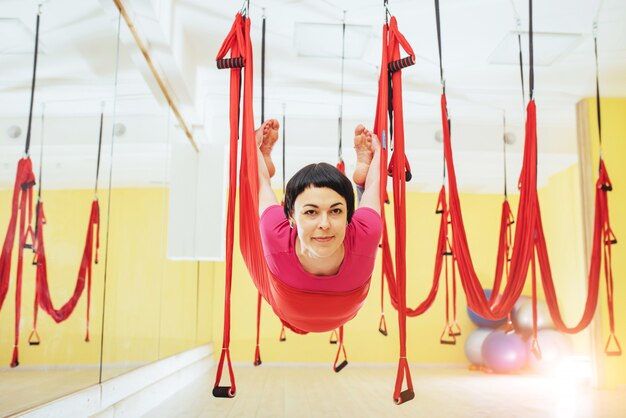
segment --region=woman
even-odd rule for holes
[[[353,179],[362,192],[358,209],[354,211],[354,194],[351,183],[338,169],[326,163],[311,164],[298,171],[287,184],[284,208],[280,206],[271,187],[270,179],[275,170],[271,157],[271,150],[278,137],[278,120],[268,120],[257,130],[258,157],[260,229],[265,258],[273,278],[273,300],[268,300],[280,318],[295,330],[320,332],[334,329],[354,317],[363,303],[368,291],[382,229],[380,213],[379,181],[380,147],[378,139],[361,125],[356,126],[354,142],[358,160]]]

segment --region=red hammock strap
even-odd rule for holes
[[[329,343],[335,345],[333,344],[337,344],[339,340],[339,336],[337,330],[338,329],[335,329],[331,331],[329,338]]]
[[[261,293],[258,293],[257,302],[257,307],[256,330],[256,345],[254,359],[254,366],[258,366],[262,364],[260,352],[260,331],[261,315],[262,297]]]
[[[457,261],[453,250],[452,265],[452,301],[453,318],[451,323],[449,327],[449,335],[457,337],[462,335],[462,331],[460,325],[457,320],[457,284],[456,269]]]
[[[393,396],[394,402],[398,405],[411,400],[415,397],[410,371],[407,360],[405,356],[401,356],[399,360],[398,368],[394,393]],[[402,383],[405,378],[407,383],[407,390],[401,391]]]
[[[448,345],[456,345],[456,337],[452,331],[450,317],[449,313],[450,311],[450,300],[449,277],[449,262],[452,257],[453,253],[450,244],[449,240],[447,240],[447,250],[444,254],[445,258],[444,264],[445,298],[445,325],[440,337],[440,343]]]
[[[212,391],[213,397],[229,398],[233,398],[236,394],[236,387],[233,369],[232,370],[232,366],[229,349],[227,348],[222,348],[222,350],[218,364],[216,375],[221,377],[223,370],[224,363],[226,362],[228,369],[230,381],[230,386],[219,386],[219,379],[216,379],[216,382]]]
[[[279,337],[279,341],[282,342],[286,341],[286,336],[285,325],[283,324],[281,324],[281,329]]]
[[[387,62],[400,61],[400,46],[414,58],[414,54],[410,46],[398,29],[396,19],[392,15],[387,32],[384,28],[383,59],[383,66],[381,66],[381,81],[379,85],[379,89],[393,88],[393,92],[379,93],[377,112],[378,129],[382,129],[386,135],[386,120],[385,107],[380,105],[387,103],[390,96],[392,103],[390,115],[394,118],[391,122],[394,133],[394,153],[391,166],[394,202],[394,222],[396,234],[395,241],[395,284],[397,296],[400,345],[400,358],[393,398],[398,404],[413,398],[412,382],[406,359],[407,354],[406,345],[406,319],[407,315],[406,298],[406,207],[405,196],[406,182],[410,177],[405,151],[402,97],[402,71],[398,71],[388,74]],[[407,382],[408,389],[402,393],[403,379]],[[391,82],[386,78],[391,78]]]
[[[541,360],[542,356],[540,347],[538,342],[537,335],[538,328],[537,323],[537,295],[536,272],[536,263],[534,251],[531,259],[532,273],[532,335],[531,337],[532,341],[531,350],[532,352],[538,360]]]
[[[339,372],[348,365],[348,361],[345,348],[344,341],[344,327],[343,325],[339,327],[339,341],[338,339],[339,344],[333,366],[333,370],[337,373]],[[338,364],[339,358],[342,353],[344,360]]]
[[[229,167],[229,188],[226,235],[226,256],[224,322],[222,351],[218,365],[213,392],[214,397],[235,397],[236,387],[229,351],[230,339],[230,297],[232,285],[233,254],[234,240],[234,216],[237,185],[237,143],[239,132],[239,119],[240,113],[239,104],[241,92],[241,68],[231,66],[230,73],[230,144]],[[239,12],[235,17],[233,24],[217,55],[216,60],[222,60],[230,50],[231,57],[236,58],[243,56],[246,52],[245,41],[245,24],[243,16]],[[219,386],[223,369],[224,361],[227,361],[230,378],[230,386]]]

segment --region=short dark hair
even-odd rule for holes
[[[332,189],[344,198],[345,198],[347,207],[347,221],[349,223],[354,212],[354,192],[350,180],[340,171],[335,167],[327,163],[322,162],[308,165],[299,170],[289,181],[286,186],[284,205],[284,209],[285,215],[289,218],[293,213],[296,198],[306,189],[310,187],[324,187]]]

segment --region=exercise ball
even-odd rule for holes
[[[496,328],[505,323],[507,318],[505,317],[499,320],[490,320],[483,317],[479,315],[467,306],[467,311],[470,318],[474,324],[481,328]],[[491,289],[485,289],[484,292],[488,300],[491,294]]]
[[[543,372],[552,370],[559,366],[566,357],[572,355],[572,347],[568,336],[553,329],[544,329],[537,332],[537,340],[541,353],[541,358],[539,359],[531,352],[529,355],[528,365],[532,370]],[[531,348],[532,338],[528,340],[528,347]]]
[[[518,298],[511,311],[511,316],[514,317],[518,314],[517,313],[522,305],[524,305],[527,301],[531,301],[533,299],[529,296],[523,295]]]
[[[513,333],[507,333],[500,330],[496,330],[489,334],[483,343],[482,348],[482,355],[485,366],[496,373],[509,373],[517,371],[526,365],[528,354],[528,349],[527,344],[519,334]]]
[[[465,340],[464,349],[465,354],[470,363],[476,366],[484,366],[482,354],[482,346],[484,341],[487,337],[494,330],[491,328],[479,328],[472,331]]]
[[[519,308],[512,316],[513,323],[515,327],[516,331],[527,334],[532,332],[533,328],[532,300],[527,300],[521,304]],[[551,318],[548,308],[545,302],[541,300],[537,300],[537,326],[539,330],[542,329],[553,328],[553,324]]]

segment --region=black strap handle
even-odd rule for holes
[[[395,61],[393,61],[388,64],[388,72],[393,73],[407,67],[411,66],[415,64],[415,59],[413,56],[409,56]]]
[[[413,390],[412,389],[408,389],[406,390],[401,392],[399,398],[394,400],[397,405],[399,405],[409,401],[415,398],[415,394]]]
[[[243,68],[245,65],[245,61],[243,57],[236,57],[232,58],[227,58],[216,60],[217,68],[220,69]]]
[[[221,398],[233,398],[236,394],[237,393],[231,391],[231,386],[216,386],[215,388],[214,386],[212,393],[214,397]]]
[[[348,365],[348,362],[349,361],[345,360],[336,367],[334,369],[335,372],[338,373],[344,368]]]

